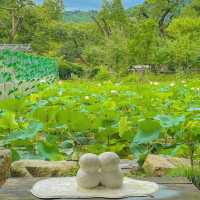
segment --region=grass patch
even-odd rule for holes
[[[192,168],[190,167],[185,168],[181,167],[176,169],[171,170],[169,173],[170,176],[175,177],[185,177],[189,179],[199,190],[200,188],[200,167],[199,165]]]

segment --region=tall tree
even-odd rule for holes
[[[24,13],[27,6],[33,6],[34,4],[35,3],[31,0],[7,0],[9,1],[2,0],[1,3],[0,9],[2,12],[3,10],[5,15],[6,14],[8,15],[7,21],[3,22],[9,31],[9,35],[8,40],[7,42],[12,43],[14,42],[16,36],[19,29],[20,29],[20,25],[21,25],[24,19]],[[6,13],[5,12],[6,11]]]
[[[162,36],[165,35],[165,30],[173,19],[178,16],[179,16],[183,7],[189,4],[191,0],[146,0],[143,5],[137,7],[132,11],[134,11],[133,14],[136,14],[143,17],[144,19],[151,18],[152,18],[157,21],[160,33]]]
[[[111,6],[111,12],[112,20],[121,27],[123,27],[127,21],[127,17],[126,12],[123,6],[122,1],[123,0],[113,0]]]
[[[64,15],[64,0],[45,0],[43,6],[44,9],[48,17],[54,20],[59,20],[63,19]]]
[[[122,3],[122,0],[104,0],[102,6],[102,7],[97,17],[95,18],[93,17],[94,20],[97,25],[102,33],[104,33],[104,35],[110,37],[115,30],[116,29],[125,29],[126,25],[127,27],[128,17]]]
[[[200,16],[200,0],[190,0],[190,3],[182,10],[181,15],[183,16],[198,17]]]

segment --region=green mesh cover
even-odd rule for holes
[[[45,57],[37,56],[20,52],[13,51],[9,50],[0,51],[0,100],[3,99],[13,97],[18,93],[22,94],[27,95],[35,91],[36,86],[41,83],[44,82],[52,83],[54,80],[58,79],[59,74],[58,70],[58,66],[55,60]]]
[[[17,52],[9,50],[5,50],[0,52],[0,67],[1,73],[0,82],[5,82],[10,81],[10,76],[6,73],[2,74],[3,68],[10,68],[14,69],[15,73],[15,79],[19,81],[28,81],[37,80],[41,79],[45,77],[51,77],[53,81],[53,79],[57,79],[58,77],[58,66],[55,60],[44,57],[28,54],[21,52]]]

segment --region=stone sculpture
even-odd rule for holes
[[[99,157],[97,155],[93,154],[86,154],[81,157],[79,162],[80,168],[77,174],[76,180],[78,185],[83,188],[88,188],[86,189],[97,187],[100,183],[104,186],[108,188],[119,188],[122,186],[123,182],[123,175],[121,170],[119,166],[120,160],[120,159],[117,154],[110,152],[104,152],[106,153],[102,153]]]
[[[121,170],[119,166],[120,160],[120,159],[117,154],[110,152],[104,152],[106,153],[102,153],[99,157],[101,165],[101,177],[100,175],[101,183],[102,185],[109,188],[119,188],[122,186],[123,182],[123,175]]]
[[[84,154],[80,159],[79,162],[80,168],[78,172],[76,177],[77,183],[80,187],[86,188],[88,189],[96,187],[100,184],[100,175],[99,171],[100,167],[100,161],[97,155],[89,153],[88,154]]]
[[[131,197],[138,197],[151,195],[158,191],[159,187],[156,183],[144,181],[136,180],[126,177],[124,179],[119,165],[120,160],[117,154],[110,152],[106,152],[98,156],[94,154],[88,153],[82,156],[79,162],[80,168],[78,172],[76,177],[51,178],[37,182],[33,187],[31,191],[33,195],[39,198],[44,199],[73,199],[104,198],[115,199]]]

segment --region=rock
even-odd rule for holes
[[[78,168],[78,163],[74,161],[52,161],[34,160],[22,160],[12,163],[11,170],[11,175],[14,177],[60,177],[70,175]]]
[[[154,176],[162,176],[166,175],[166,174],[170,169],[174,169],[181,166],[190,166],[190,161],[189,159],[173,157],[170,157],[158,155],[154,155],[150,154],[152,155],[148,155],[143,165],[143,168],[145,172],[149,175]]]
[[[181,166],[179,167],[183,166],[187,167],[188,165],[188,168],[191,164],[191,163],[190,159],[183,158],[173,157],[168,157],[167,159],[174,165],[177,167]]]
[[[174,167],[174,165],[165,158],[165,157],[157,155],[148,155],[143,165],[143,168],[146,173],[150,175],[157,176],[163,176],[169,169],[173,169]]]
[[[135,160],[121,159],[120,162],[119,167],[120,165],[120,167],[124,173],[132,173],[137,172],[140,168],[140,167],[137,161]]]
[[[0,150],[0,186],[2,186],[5,182],[10,173],[11,159],[11,152],[8,150]]]

